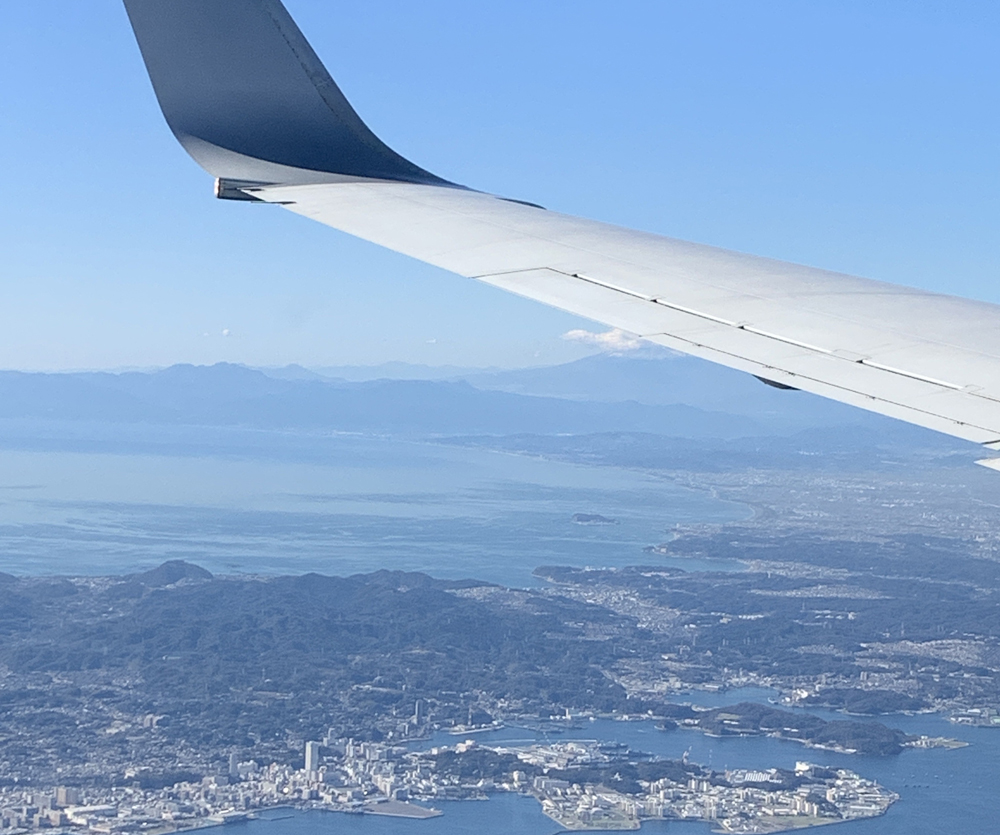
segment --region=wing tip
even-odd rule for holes
[[[434,185],[453,185],[410,162],[382,142],[361,120],[279,0],[123,0],[164,117],[182,146],[205,170],[219,179],[274,181],[278,169],[297,182],[325,174]]]

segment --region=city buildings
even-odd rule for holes
[[[377,743],[340,740],[321,762],[322,746],[317,742],[306,743],[306,768],[297,770],[286,765],[228,761],[230,775],[209,776],[198,782],[183,782],[161,789],[141,789],[138,784],[101,789],[60,788],[43,792],[0,787],[0,834],[23,835],[44,830],[101,835],[158,834],[245,819],[259,810],[281,806],[397,815],[418,818],[440,814],[420,802],[482,798],[496,792],[515,792],[536,797],[548,817],[570,829],[637,829],[644,819],[711,820],[721,831],[735,833],[771,832],[882,815],[898,796],[844,768],[833,771],[800,762],[793,773],[774,769],[713,772],[686,762],[657,761],[597,743],[580,741],[508,747],[481,746],[472,740],[419,752]],[[626,790],[610,776],[638,763],[659,764],[673,776],[636,782]]]

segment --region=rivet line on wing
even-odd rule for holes
[[[928,383],[933,384],[956,391],[963,391],[965,386],[958,385],[927,376],[918,374],[882,364],[868,359],[863,359],[858,362],[863,365],[890,373]]]
[[[680,305],[633,291],[607,282],[598,280],[580,273],[575,273],[571,276],[592,284],[619,292],[641,300],[649,302],[687,314],[732,327],[739,327],[738,323]]]
[[[753,327],[749,325],[740,325],[739,328],[753,334],[758,335],[797,347],[828,355],[833,355],[834,351],[779,335],[759,329]]]
[[[598,280],[580,273],[572,273],[571,277],[608,289],[645,301],[656,301],[653,297],[604,281]]]

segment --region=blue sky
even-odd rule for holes
[[[362,117],[394,148],[443,177],[564,211],[689,239],[1000,303],[1000,6],[994,3],[896,2],[521,2],[287,0],[288,6]],[[597,326],[410,261],[273,208],[215,201],[210,180],[175,144],[158,111],[123,10],[115,0],[35,0],[5,4],[0,41],[0,138],[4,195],[0,208],[0,367],[27,369],[149,367],[177,362],[330,365],[403,361],[436,364],[516,366],[570,360],[588,349],[561,338],[570,329]]]

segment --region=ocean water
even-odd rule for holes
[[[704,567],[699,561],[679,560],[674,564],[641,549],[663,541],[675,525],[691,522],[723,522],[747,517],[748,509],[649,475],[623,470],[572,465],[505,453],[391,439],[341,436],[326,439],[309,455],[296,446],[293,455],[120,454],[101,451],[0,450],[0,571],[16,574],[114,574],[147,569],[167,559],[187,559],[217,573],[299,574],[311,571],[342,575],[383,569],[422,571],[449,578],[471,577],[522,587],[536,584],[531,572],[540,565],[675,564],[693,570]],[[575,513],[595,513],[618,520],[616,525],[584,526],[571,521]],[[712,561],[715,569],[739,567]]]

